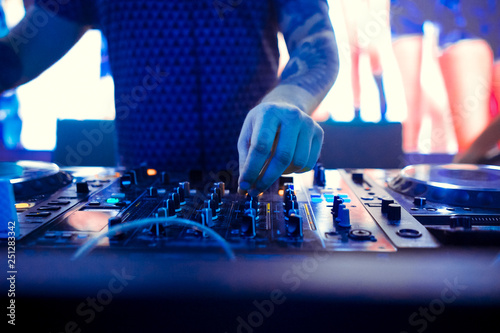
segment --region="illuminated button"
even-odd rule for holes
[[[157,170],[153,169],[147,169],[147,175],[150,176],[156,176],[157,174]]]
[[[15,206],[16,210],[20,210],[27,209],[33,206],[31,205],[33,204],[25,203],[16,203]]]
[[[338,193],[338,196],[341,198],[348,198],[349,197],[348,194],[344,193]]]
[[[57,235],[53,232],[46,232],[44,236],[46,237],[44,238],[48,238],[51,239],[56,238]]]
[[[122,199],[126,197],[126,194],[124,193],[112,193],[110,197],[113,198],[115,198]]]
[[[323,202],[323,198],[319,197],[312,197],[311,200],[312,203],[319,203]]]
[[[116,204],[120,202],[120,199],[116,198],[108,198],[106,201],[107,203],[112,204]]]

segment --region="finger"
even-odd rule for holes
[[[278,179],[289,166],[291,164],[297,144],[297,139],[299,135],[300,127],[291,125],[287,126],[282,126],[279,135],[275,151],[273,153],[270,160],[269,165],[263,174],[261,178],[256,184],[255,189],[258,193],[262,192],[271,186],[276,179]]]
[[[240,185],[242,179],[242,175],[245,164],[248,156],[250,144],[252,133],[252,126],[251,121],[245,121],[242,127],[238,141],[239,166],[239,170],[240,174],[238,184]],[[238,188],[240,194],[244,194],[247,188],[242,189]]]
[[[248,152],[240,178],[240,187],[243,189],[250,189],[256,181],[272,151],[273,144],[275,140],[279,125],[279,119],[273,116],[269,117],[264,116],[254,124]]]
[[[303,126],[298,136],[294,156],[291,164],[287,168],[284,172],[286,174],[297,172],[305,168],[309,160],[313,136],[314,128],[309,126]]]
[[[309,159],[305,166],[302,170],[296,171],[299,172],[306,172],[312,170],[318,160],[320,155],[323,142],[323,131],[320,129],[316,131],[316,135],[312,139],[310,152]]]

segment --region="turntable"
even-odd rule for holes
[[[4,162],[0,163],[0,178],[8,178],[13,186],[16,199],[32,198],[43,194],[56,192],[58,189],[71,183],[72,179],[71,175],[66,172],[61,170],[57,165],[49,163],[32,161],[20,161],[15,163]]]
[[[435,165],[423,164],[409,166],[399,171],[389,171],[371,170],[367,171],[377,183],[385,188],[391,197],[443,242],[464,245],[494,245],[500,243],[500,167],[496,166],[463,164],[453,164]]]

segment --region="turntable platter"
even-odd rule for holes
[[[461,164],[456,164],[434,165],[423,164],[405,167],[396,177],[389,181],[389,187],[398,192],[407,195],[415,197],[425,197],[430,201],[465,207],[473,207],[496,208],[500,207],[500,167],[496,166]]]
[[[0,162],[0,178],[8,178],[13,186],[16,199],[31,197],[47,193],[51,193],[72,182],[72,176],[66,172],[59,169],[57,165],[50,163],[31,161],[20,161],[16,162]]]

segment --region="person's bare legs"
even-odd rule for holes
[[[393,50],[399,66],[403,83],[408,111],[407,117],[403,124],[403,149],[407,152],[416,152],[418,149],[418,138],[421,125],[422,116],[421,111],[421,102],[422,94],[420,82],[422,55],[422,44],[423,38],[419,34],[398,38],[393,44]]]
[[[492,78],[493,53],[488,43],[482,40],[463,40],[451,46],[444,51],[440,59],[440,63],[448,95],[454,127],[457,139],[459,153],[465,152],[469,148],[472,143],[488,125]]]
[[[494,148],[496,144],[498,144],[500,140],[500,114],[497,114],[488,126],[471,145],[465,152],[456,156],[453,162],[462,163],[477,163],[486,155],[489,150]],[[492,89],[492,93],[498,105],[500,102],[500,62],[496,62],[493,67]]]

